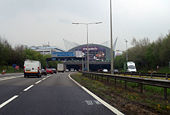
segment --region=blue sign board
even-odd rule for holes
[[[56,58],[52,58],[52,61],[56,61]]]
[[[52,57],[75,57],[75,53],[73,52],[52,52]]]

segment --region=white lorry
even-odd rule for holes
[[[130,61],[128,62],[127,63],[127,72],[137,72],[136,67],[134,62]]]
[[[24,77],[34,76],[41,77],[41,65],[40,61],[30,60],[25,60],[24,63]]]
[[[57,66],[57,72],[64,72],[65,71],[65,67],[63,63],[58,63]]]

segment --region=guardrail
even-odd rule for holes
[[[164,89],[164,99],[167,100],[167,88],[170,88],[170,80],[165,80],[155,79],[145,78],[137,77],[121,76],[109,74],[100,73],[88,72],[82,72],[84,76],[89,77],[93,79],[99,79],[99,77],[100,77],[104,78],[103,77],[107,79],[107,81],[108,83],[110,78],[114,79],[115,88],[116,86],[116,80],[121,80],[125,81],[124,86],[126,90],[127,86],[127,82],[130,82],[139,83],[140,87],[140,92],[143,93],[143,85],[147,85],[154,86],[163,87]]]
[[[129,75],[133,76],[134,75],[142,77],[145,76],[152,78],[157,77],[165,78],[166,79],[170,78],[170,74],[166,73],[150,73],[136,72],[114,72],[114,74],[118,74]]]

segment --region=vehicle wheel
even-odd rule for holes
[[[25,78],[28,76],[24,75],[24,79]]]

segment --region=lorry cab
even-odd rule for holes
[[[127,72],[137,72],[136,67],[134,62],[130,61],[128,62],[127,63]]]
[[[25,60],[24,63],[24,77],[34,76],[41,77],[41,63],[39,61],[31,60]]]

